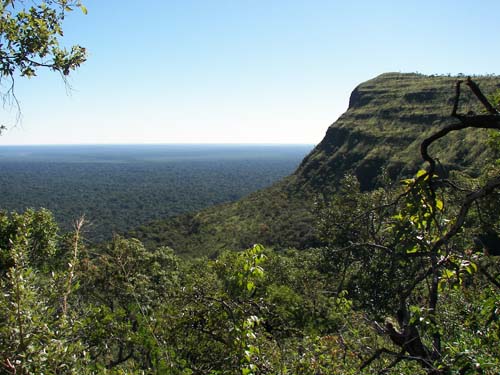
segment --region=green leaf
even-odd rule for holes
[[[80,5],[79,7],[84,15],[87,15],[88,14],[88,10],[87,9],[84,5]]]
[[[472,275],[473,274],[476,272],[477,272],[477,265],[474,263],[466,260],[462,262],[462,266],[464,270],[465,269],[466,272]]]
[[[402,184],[407,185],[411,185],[414,181],[414,179],[404,179],[400,181]]]
[[[413,246],[410,250],[409,248],[406,252],[408,254],[417,253],[418,251],[418,246],[417,245]]]
[[[399,213],[395,215],[394,214],[393,219],[400,220],[400,221],[403,220],[403,215],[400,213]]]
[[[253,291],[255,289],[255,285],[252,281],[248,281],[246,286],[248,291]]]
[[[450,279],[455,277],[455,272],[451,270],[446,269],[444,270],[443,271],[442,277],[444,278],[446,278]]]
[[[260,244],[255,244],[253,247],[253,248],[255,251],[260,253],[260,252],[264,251],[264,246]]]
[[[427,172],[427,171],[422,169],[418,171],[416,175],[417,177],[418,178],[428,173]]]
[[[441,211],[442,209],[443,211],[444,205],[444,204],[442,200],[438,199],[436,199],[436,208]]]

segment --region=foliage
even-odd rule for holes
[[[493,207],[498,207],[498,193],[487,186],[495,186],[499,171],[487,166],[484,176],[479,180],[461,178],[453,182],[426,171],[419,171],[414,179],[403,179],[401,187],[380,189],[362,193],[353,176],[347,176],[332,203],[320,211],[320,223],[325,242],[323,254],[328,271],[340,286],[347,289],[353,298],[355,306],[368,312],[378,331],[390,339],[401,351],[380,347],[361,367],[367,367],[384,357],[393,359],[388,368],[406,359],[416,361],[428,374],[469,373],[476,371],[495,373],[499,368],[497,351],[488,344],[492,333],[496,336],[496,303],[499,293],[497,261],[486,256],[486,245],[476,246],[474,236],[498,230],[498,213]],[[471,302],[470,297],[487,290],[488,299]],[[475,210],[469,210],[471,198],[476,200]],[[485,255],[475,252],[484,249]]]
[[[4,83],[5,79],[11,81],[10,93],[13,93],[15,76],[18,74],[29,78],[36,75],[37,69],[44,68],[60,72],[64,77],[78,67],[86,60],[86,52],[83,47],[76,45],[69,50],[60,46],[60,40],[63,35],[62,24],[66,14],[76,7],[80,8],[82,12],[86,14],[87,10],[79,0],[52,0],[44,1],[2,0],[0,4],[0,47],[0,83]]]
[[[471,213],[461,232],[442,245],[437,246],[455,223],[464,194],[442,185],[440,190],[432,191],[428,183],[437,178],[421,172],[413,179],[404,180],[402,186],[389,192],[378,190],[362,193],[352,187],[352,175],[346,178],[340,193],[331,205],[323,209],[320,216],[326,245],[322,251],[325,272],[331,275],[332,282],[340,288],[347,288],[356,308],[367,312],[377,331],[402,349],[387,349],[387,345],[372,350],[374,357],[366,357],[365,366],[373,366],[376,358],[381,361],[393,359],[382,366],[390,367],[403,359],[405,354],[421,365],[427,373],[471,373],[478,370],[494,374],[499,368],[496,346],[488,344],[491,337],[498,334],[496,319],[499,290],[497,261],[475,251],[472,236],[485,226],[488,215],[483,208],[498,198],[494,194],[480,201],[477,207],[478,212]],[[498,215],[490,216],[489,227],[498,225]]]
[[[381,336],[377,318],[383,316],[398,325],[394,310],[404,273],[391,285],[391,273],[377,273],[377,282],[367,282],[377,267],[384,267],[390,256],[408,255],[409,227],[420,230],[419,226],[390,216],[386,223],[392,236],[399,231],[408,237],[394,253],[367,251],[350,253],[351,262],[336,266],[334,254],[340,255],[350,250],[333,253],[335,237],[350,243],[338,228],[325,249],[276,253],[257,245],[243,252],[224,252],[215,259],[181,260],[168,248],[147,249],[137,240],[117,237],[105,248],[86,248],[78,237],[58,238],[56,232],[46,231],[42,254],[50,248],[68,261],[62,262],[50,257],[42,264],[29,254],[36,248],[29,246],[32,228],[55,225],[50,215],[27,212],[23,221],[15,215],[7,215],[2,221],[18,240],[8,249],[12,262],[2,279],[1,315],[0,352],[5,369],[10,364],[20,373],[77,373],[274,374],[378,373],[389,367],[393,373],[421,374],[418,363],[402,362],[395,365],[390,357],[399,350],[387,333]],[[440,269],[440,310],[434,315],[424,308],[428,295],[423,282],[412,290],[409,311],[424,339],[438,327],[443,338],[442,361],[451,369],[481,369],[486,373],[498,371],[497,353],[499,296],[497,287],[478,275],[480,269],[498,279],[498,263],[469,252],[470,264],[461,260],[462,269],[451,265]],[[380,192],[362,193],[351,188],[356,181],[347,177],[345,194],[367,203],[374,198],[380,204]],[[387,288],[393,292],[367,304],[362,300]],[[360,220],[360,228],[348,225],[361,240],[366,222]],[[401,204],[407,216],[414,211],[409,205]],[[406,267],[408,280],[419,273]],[[373,352],[383,354],[365,366]],[[348,206],[355,213],[353,200],[344,198]],[[344,265],[352,266],[352,271],[342,274]],[[67,302],[65,310],[61,301],[65,295]],[[425,210],[417,220],[425,219]],[[372,262],[377,266],[364,268]]]
[[[9,228],[15,228],[19,241],[8,249],[12,261],[2,278],[0,346],[1,361],[6,372],[59,374],[74,373],[116,373],[229,374],[302,373],[318,359],[314,356],[303,356],[303,350],[318,352],[324,350],[323,343],[336,353],[342,353],[346,339],[357,343],[355,323],[362,322],[361,316],[351,317],[351,303],[346,294],[329,295],[327,281],[318,270],[320,258],[317,252],[277,254],[256,245],[243,252],[226,252],[214,260],[181,261],[167,248],[148,250],[137,240],[116,237],[106,248],[87,248],[76,233],[72,238],[59,238],[54,234],[47,233],[50,243],[66,261],[31,262],[29,242],[31,228],[12,214],[4,219]],[[35,228],[47,220],[53,225],[52,217],[25,213]],[[330,340],[322,336],[333,330],[343,333],[342,339]],[[297,303],[289,305],[288,291],[293,291]],[[334,360],[324,354],[321,358],[325,366]]]
[[[5,212],[0,212],[0,273],[4,273],[15,263],[12,251],[17,246],[22,246],[25,250],[31,264],[39,268],[54,261],[54,257],[56,254],[56,249],[55,245],[57,232],[57,227],[52,215],[48,210],[43,209],[39,211],[28,210],[22,214],[15,213],[9,214]]]
[[[9,260],[0,277],[0,353],[3,373],[14,374],[30,374],[34,373],[61,374],[87,373],[88,356],[78,335],[78,321],[73,313],[69,313],[61,302],[65,293],[70,293],[75,286],[64,282],[69,279],[61,275],[51,258],[54,252],[55,232],[51,231],[55,226],[51,216],[45,211],[37,213],[30,211],[23,215],[3,216],[2,238],[8,238],[8,247],[3,243],[0,248]],[[39,231],[45,226],[49,231]],[[44,262],[39,261],[42,256],[46,257]],[[70,274],[67,269],[64,274]]]

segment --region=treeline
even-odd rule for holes
[[[101,162],[97,163],[81,162],[21,161],[0,161],[1,174],[0,181],[0,207],[8,211],[21,211],[27,208],[46,208],[51,210],[62,229],[69,230],[74,219],[85,215],[90,224],[86,229],[88,238],[94,241],[109,240],[113,233],[121,233],[152,221],[189,212],[193,212],[209,206],[236,200],[254,191],[270,185],[292,172],[302,157],[297,154],[294,158],[233,160],[225,159],[205,161],[199,160],[192,161],[188,159],[172,162]]]

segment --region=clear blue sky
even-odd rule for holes
[[[73,12],[65,22],[66,44],[80,43],[89,50],[89,60],[69,79],[73,90],[68,93],[60,77],[55,73],[45,72],[32,79],[16,80],[16,93],[22,107],[22,122],[0,137],[0,144],[144,143],[318,143],[331,123],[346,109],[350,92],[359,83],[387,71],[433,73],[500,74],[500,1],[440,0],[401,1],[241,0],[157,0],[150,1],[83,0],[89,13]],[[1,111],[0,122],[10,124],[14,121],[15,109]]]

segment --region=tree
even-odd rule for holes
[[[29,78],[35,76],[40,67],[59,72],[63,78],[83,63],[86,59],[86,49],[78,45],[74,45],[69,50],[60,45],[63,32],[62,24],[66,14],[75,8],[79,8],[84,14],[88,12],[80,0],[47,0],[43,1],[37,0],[30,1],[20,0],[0,0],[0,84],[2,88],[5,102],[14,102],[19,108],[14,91],[14,83],[17,76]]]
[[[79,237],[82,221],[75,228],[71,241],[72,250],[58,244],[57,226],[51,214],[45,210],[38,211],[28,210],[22,214],[12,214],[0,213],[0,301],[0,374],[64,374],[87,373],[88,360],[83,341],[79,335],[79,328],[83,323],[72,294],[78,288],[74,270],[78,263],[80,241]],[[68,304],[69,297],[73,303]]]
[[[341,205],[342,211],[327,209],[322,217],[332,228],[325,227],[324,234],[332,239],[325,250],[325,259],[341,275],[340,288],[345,286],[356,299],[357,305],[367,311],[377,331],[389,340],[381,346],[361,365],[361,370],[368,369],[375,361],[385,357],[391,360],[383,372],[403,361],[410,361],[418,364],[426,374],[446,374],[499,373],[498,348],[491,345],[498,336],[500,274],[496,260],[487,256],[486,249],[491,253],[497,248],[488,248],[488,241],[498,240],[499,225],[498,214],[500,171],[495,163],[485,163],[482,177],[474,179],[456,173],[449,176],[437,176],[436,171],[437,161],[430,154],[430,146],[450,133],[467,129],[491,129],[498,135],[500,128],[500,114],[471,79],[465,82],[485,109],[486,114],[458,114],[462,81],[457,82],[452,117],[457,121],[437,131],[421,143],[421,156],[428,164],[427,169],[419,171],[415,178],[403,180],[402,187],[385,191],[381,190],[363,194],[346,180],[347,186],[336,198],[335,203]]]

